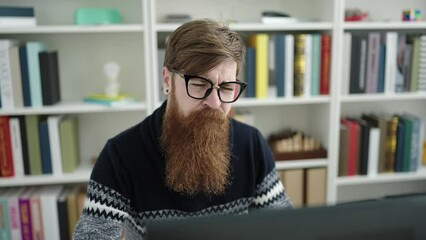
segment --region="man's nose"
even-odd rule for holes
[[[216,88],[214,88],[208,97],[203,100],[203,104],[207,106],[212,109],[216,109],[220,107],[221,103],[218,93],[218,89]]]

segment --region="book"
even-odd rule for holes
[[[379,61],[381,36],[379,32],[372,32],[368,33],[368,48],[367,53],[366,86],[366,93],[377,93],[378,85],[378,81]]]
[[[14,176],[14,167],[13,163],[12,146],[10,134],[9,117],[10,116],[0,116],[0,177],[10,177]]]
[[[352,94],[365,93],[365,72],[367,44],[367,40],[365,34],[353,34],[351,44],[352,42],[351,49],[351,62],[349,86],[349,93]]]
[[[114,107],[115,106],[120,106],[132,104],[136,102],[135,99],[127,95],[123,94],[116,97],[110,97],[106,95],[102,94],[92,94],[83,98],[83,102],[92,104],[96,104],[101,105]]]
[[[379,57],[378,76],[378,81],[377,92],[380,93],[384,93],[385,91],[385,73],[386,53],[386,49],[385,36],[386,35],[382,34],[379,48]]]
[[[282,182],[284,186],[286,193],[290,199],[291,202],[294,208],[304,207],[304,169],[289,169],[287,170],[283,170],[279,172],[279,175]]]
[[[310,207],[315,206],[324,206],[326,203],[326,183],[327,175],[326,168],[309,168],[305,170],[306,183],[305,192],[306,206]]]
[[[11,72],[11,80],[12,80],[11,84],[12,90],[13,108],[23,107],[24,106],[23,99],[21,71],[20,66],[21,68],[20,61],[19,46],[14,46],[9,49],[10,62]]]
[[[24,171],[24,175],[30,175],[30,171],[29,156],[28,147],[27,132],[26,127],[25,116],[17,116],[18,120],[19,118],[20,134],[21,140],[22,154]]]
[[[347,171],[348,157],[349,137],[349,129],[347,125],[342,124],[341,123],[339,133],[340,131],[339,144],[339,149],[338,176],[346,176],[348,175]]]
[[[348,134],[348,141],[349,143],[347,161],[348,161],[347,166],[347,176],[353,176],[358,174],[359,164],[359,125],[356,123],[347,119],[342,119],[341,122],[342,124],[346,125],[349,131]]]
[[[60,142],[61,146],[61,153],[63,173],[67,173],[72,172],[76,170],[80,163],[79,139],[78,132],[78,122],[76,116],[65,116],[59,123]]]
[[[19,17],[12,16],[14,17],[8,16],[0,16],[0,27],[3,28],[7,28],[26,27],[32,27],[36,26],[37,22],[35,17],[23,17],[17,16]]]
[[[385,172],[386,153],[387,135],[388,128],[387,119],[377,114],[362,114],[361,118],[367,121],[374,127],[380,128],[379,129],[380,133],[379,140],[379,147],[378,172],[381,173]]]
[[[349,89],[350,75],[352,67],[351,63],[352,41],[352,35],[349,31],[344,33],[343,44],[343,58],[342,63],[343,61],[342,74],[342,87],[341,91],[342,95],[346,95],[349,93]]]
[[[43,222],[41,205],[40,196],[40,188],[36,188],[32,193],[30,197],[31,220],[32,235],[32,239],[44,239]]]
[[[304,51],[305,63],[305,72],[304,77],[303,92],[303,96],[307,97],[311,96],[312,74],[312,47],[313,49],[312,43],[313,45],[312,38],[312,34],[306,34],[305,37],[305,47]]]
[[[294,39],[294,70],[293,75],[294,73],[293,82],[293,96],[303,96],[304,94],[305,77],[306,71],[306,61],[305,54],[306,34],[295,34]]]
[[[21,240],[22,238],[21,223],[20,216],[19,197],[22,193],[24,190],[24,188],[13,188],[12,190],[8,192],[7,198],[8,204],[8,211],[9,221],[10,233],[11,239],[16,240]]]
[[[60,236],[59,217],[57,205],[57,201],[62,190],[64,186],[48,186],[46,187],[42,187],[40,191],[40,199],[41,207],[42,213],[41,211],[43,222],[43,231],[45,239],[61,239]]]
[[[43,107],[42,90],[41,81],[40,68],[39,53],[47,50],[47,46],[44,42],[31,41],[26,43],[27,62],[28,66],[29,86],[30,91],[31,95],[31,107]]]
[[[48,131],[49,136],[50,154],[52,162],[52,171],[54,175],[61,175],[63,172],[62,161],[62,157],[61,146],[60,137],[59,124],[63,117],[63,115],[51,115],[47,117]]]
[[[254,34],[249,36],[249,46],[255,48],[255,98],[266,98],[268,93],[268,78],[269,80],[268,71],[268,50],[269,34],[260,33],[258,34]]]
[[[396,60],[395,77],[395,92],[404,92],[404,74],[405,64],[406,59],[404,59],[405,54],[406,40],[406,34],[404,33],[398,33],[397,43],[396,56],[397,62]]]
[[[26,188],[19,197],[19,206],[20,212],[21,228],[22,240],[31,240],[32,238],[32,225],[31,206],[30,202],[31,194],[35,191],[35,187],[30,187],[32,188]]]
[[[331,68],[331,55],[332,43],[332,39],[331,35],[327,34],[322,34],[321,37],[321,62],[320,69],[321,67],[320,82],[320,95],[329,95],[330,90]]]
[[[5,190],[1,192],[0,193],[0,239],[10,239],[10,233],[9,218],[8,205],[8,201],[7,196],[10,189],[9,190]]]
[[[380,143],[380,131],[379,127],[371,126],[369,136],[369,141],[368,150],[369,148],[368,157],[368,166],[367,175],[370,176],[376,176],[378,172],[379,159]]]
[[[268,51],[267,55],[268,59],[267,64],[268,62],[268,77],[267,84],[268,82],[267,91],[267,97],[270,98],[276,98],[277,96],[277,92],[276,65],[276,38],[277,38],[275,34],[269,34],[268,37]]]
[[[23,93],[23,103],[25,107],[31,107],[31,99],[30,82],[27,53],[27,45],[23,45],[19,47],[20,70],[21,72],[22,95]]]
[[[255,76],[256,78],[255,71],[256,62],[255,53],[255,49],[256,48],[247,46],[246,49],[246,55],[245,59],[246,63],[245,72],[247,86],[245,90],[245,97],[248,98],[254,98],[255,96]]]
[[[42,168],[42,173],[45,174],[52,174],[52,163],[50,146],[49,133],[47,118],[45,117],[39,122],[38,127],[39,135],[40,149]]]
[[[3,17],[9,16],[10,17],[34,17],[34,9],[33,7],[29,7],[11,6],[0,6],[0,16]]]
[[[275,72],[276,80],[277,96],[280,97],[284,97],[285,95],[285,56],[286,52],[285,43],[285,35],[283,34],[277,34],[276,38],[275,47],[275,57],[274,61],[275,65]]]
[[[13,92],[12,69],[11,62],[10,53],[9,49],[19,43],[15,40],[9,39],[0,39],[0,88],[1,108],[6,109],[10,109],[14,108],[14,101]]]
[[[29,167],[29,171],[30,175],[42,175],[42,164],[40,148],[39,134],[38,125],[40,121],[40,115],[25,115],[26,134],[28,151]]]
[[[40,73],[42,92],[42,101],[43,105],[52,105],[58,103],[61,99],[61,94],[59,72],[58,53],[59,52],[55,51],[50,52],[39,52]]]
[[[403,171],[404,151],[404,143],[405,137],[404,137],[406,129],[403,119],[399,118],[400,122],[399,120],[397,126],[396,138],[396,142],[395,157],[393,169],[394,172],[401,172]]]
[[[21,129],[19,117],[10,117],[9,119],[10,131],[11,143],[12,147],[12,151],[14,170],[14,176],[16,177],[20,177],[24,176],[24,169],[23,150],[21,136]]]
[[[319,95],[320,81],[320,75],[321,55],[321,35],[319,34],[312,34],[312,54],[311,81],[311,91],[310,95],[315,96]]]
[[[58,219],[60,238],[58,239],[64,240],[68,240],[70,235],[69,228],[68,215],[67,204],[67,200],[68,192],[70,191],[70,187],[66,187],[64,188],[63,188],[59,195],[57,199],[56,204],[58,215]]]
[[[387,121],[387,125],[388,125],[387,129],[386,140],[386,151],[385,164],[384,168],[385,172],[393,172],[394,170],[396,152],[397,140],[397,131],[399,119],[398,116],[391,116]]]
[[[285,97],[288,98],[292,98],[294,95],[293,91],[294,87],[294,39],[294,35],[290,34],[286,34],[285,37]]]

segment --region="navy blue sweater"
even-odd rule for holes
[[[253,209],[276,207],[292,207],[276,172],[273,156],[266,142],[258,130],[235,120],[231,120],[230,143],[231,152],[230,169],[231,174],[230,184],[223,195],[213,196],[207,196],[201,193],[194,196],[188,196],[177,193],[166,186],[164,180],[165,160],[161,151],[159,141],[162,125],[162,120],[166,105],[166,101],[161,107],[143,121],[109,140],[102,151],[93,169],[88,188],[86,203],[82,214],[74,232],[75,239],[118,239],[124,225],[127,239],[142,239],[145,232],[146,222],[167,219],[226,214],[237,214],[246,213]]]

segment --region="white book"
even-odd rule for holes
[[[21,27],[32,27],[36,26],[36,18],[34,17],[7,17],[4,16],[0,17],[0,28],[4,28]]]
[[[61,151],[60,135],[59,128],[59,124],[61,120],[63,117],[63,115],[52,115],[47,118],[50,148],[52,165],[52,171],[53,175],[60,175],[63,173]]]
[[[369,143],[369,147],[368,145],[369,150],[368,155],[368,173],[367,171],[368,176],[376,176],[378,172],[379,157],[380,145],[380,129],[374,127],[370,128]]]
[[[14,106],[13,100],[12,81],[12,73],[9,49],[13,46],[18,45],[18,41],[9,39],[0,39],[0,95],[1,103],[2,103],[1,107],[4,109],[12,109]]]
[[[352,35],[350,32],[345,32],[344,36],[343,45],[343,58],[342,63],[343,61],[342,76],[342,86],[341,84],[342,95],[348,95],[349,93],[350,72],[351,55]]]
[[[48,187],[43,187],[40,191],[41,212],[43,221],[43,230],[45,239],[60,239],[59,214],[58,216],[57,200],[63,188],[62,186],[46,186]]]
[[[14,176],[16,177],[20,177],[24,176],[24,172],[23,153],[22,144],[20,123],[19,118],[15,117],[10,117],[9,119],[10,135],[11,139],[12,151],[14,170]]]
[[[293,90],[293,86],[294,60],[294,35],[288,34],[286,34],[285,37],[285,97],[288,98],[293,98],[294,94]]]
[[[312,35],[310,34],[305,34],[305,66],[304,85],[304,94],[302,94],[306,97],[311,96],[311,92],[312,66]]]
[[[20,240],[22,239],[21,228],[20,213],[19,202],[19,197],[22,193],[24,189],[25,188],[16,188],[9,192],[8,193],[8,204],[9,226],[11,235],[11,239],[16,240]]]
[[[396,55],[398,36],[397,32],[389,32],[387,33],[386,34],[386,50],[385,71],[385,93],[386,93],[390,94],[395,93],[395,82],[397,61]]]
[[[12,97],[13,108],[22,107],[24,106],[23,99],[22,83],[21,72],[20,61],[19,50],[19,46],[13,46],[9,49],[10,65],[11,69]]]

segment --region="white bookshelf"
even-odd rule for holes
[[[281,170],[298,168],[327,167],[327,202],[332,205],[342,199],[348,201],[355,198],[348,191],[363,191],[363,197],[375,196],[371,186],[402,182],[415,185],[425,184],[426,172],[388,174],[372,177],[358,176],[341,178],[337,176],[338,163],[339,125],[341,116],[359,114],[365,111],[412,112],[418,114],[426,123],[426,93],[371,94],[355,95],[345,95],[341,93],[343,71],[342,67],[344,32],[392,31],[419,32],[426,34],[426,22],[407,23],[400,21],[401,10],[407,8],[417,8],[426,13],[426,0],[415,0],[408,2],[400,0],[275,0],[263,1],[260,7],[257,0],[240,1],[236,0],[201,1],[189,0],[175,1],[155,0],[103,1],[80,0],[76,1],[59,0],[54,4],[47,0],[29,0],[25,1],[5,0],[1,4],[35,6],[39,15],[37,27],[25,28],[0,28],[0,38],[17,38],[23,41],[34,40],[46,41],[49,47],[60,50],[61,58],[61,85],[63,100],[60,104],[41,108],[0,109],[0,115],[55,114],[77,114],[80,122],[82,168],[74,173],[60,176],[31,176],[20,178],[0,178],[0,187],[48,184],[63,184],[87,181],[91,170],[86,163],[99,152],[108,138],[140,121],[159,106],[159,78],[157,50],[169,33],[180,25],[164,23],[164,16],[173,13],[188,13],[193,18],[211,18],[230,22],[230,27],[244,35],[255,33],[294,33],[303,32],[328,33],[332,35],[330,96],[259,99],[241,99],[232,105],[237,109],[248,110],[255,115],[256,125],[265,137],[275,131],[288,127],[301,130],[318,138],[328,151],[327,159],[311,159],[300,161],[277,161],[276,166]],[[119,107],[109,107],[83,104],[80,100],[86,95],[103,89],[104,85],[101,67],[108,60],[117,60],[123,67],[123,89],[135,95],[139,101],[135,104]],[[117,7],[123,14],[123,24],[106,26],[77,26],[73,24],[73,14],[76,9],[83,6]],[[285,12],[305,20],[292,24],[263,24],[260,20],[261,11],[272,9]],[[370,13],[371,19],[367,22],[348,23],[343,21],[344,11],[346,7],[360,7]]]

